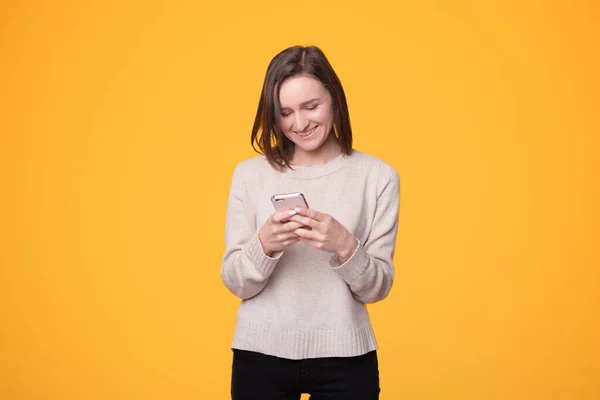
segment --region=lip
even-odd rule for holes
[[[298,133],[296,134],[302,138],[306,138],[312,136],[312,135],[316,130],[319,126],[320,125],[315,125],[315,126],[308,130],[309,134],[305,135]]]

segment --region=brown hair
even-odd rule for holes
[[[290,167],[289,163],[294,152],[294,144],[282,132],[280,128],[280,115],[279,92],[282,83],[289,78],[299,75],[308,75],[318,80],[329,91],[332,100],[333,120],[333,131],[341,147],[343,153],[347,155],[352,152],[352,134],[347,103],[345,95],[341,82],[324,54],[317,46],[293,46],[282,51],[273,58],[268,66],[251,135],[251,143],[256,152],[264,154],[270,164],[277,169],[282,170],[285,166]]]

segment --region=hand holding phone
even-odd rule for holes
[[[286,193],[272,196],[271,200],[276,211],[271,216],[260,229],[259,234],[259,239],[266,255],[270,256],[275,252],[282,251],[289,246],[299,241],[299,237],[293,232],[302,227],[304,225],[290,220],[290,211],[297,207],[309,207],[304,197],[301,193]]]

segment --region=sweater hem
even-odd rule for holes
[[[235,349],[258,352],[263,354],[290,359],[301,359],[331,357],[344,357],[359,356],[378,349],[374,333],[371,325],[367,324],[357,328],[341,329],[295,330],[275,329],[267,325],[239,324],[238,322],[231,347]]]

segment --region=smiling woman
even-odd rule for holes
[[[252,141],[264,154],[272,166],[278,169],[284,166],[289,167],[291,163],[301,165],[312,162],[322,162],[341,152],[347,155],[352,151],[352,133],[345,94],[341,82],[323,52],[317,47],[294,46],[281,52],[273,59],[268,68],[252,132]],[[306,157],[306,151],[312,152],[312,156]]]
[[[231,185],[226,223],[226,249],[221,269],[222,280],[229,290],[241,299],[234,338],[231,392],[233,399],[299,399],[302,393],[310,393],[312,399],[378,399],[380,390],[377,345],[365,304],[380,301],[387,297],[392,285],[394,274],[393,258],[398,225],[399,177],[395,170],[383,161],[353,149],[349,115],[343,88],[333,69],[320,48],[295,46],[280,53],[269,64],[252,134],[252,140],[264,154],[237,164]],[[281,191],[303,193],[311,206],[273,211],[269,199]]]
[[[283,133],[294,145],[295,149],[291,163],[298,165],[306,164],[316,159],[322,162],[335,156],[339,149],[336,137],[330,134],[333,128],[333,115],[331,97],[327,91],[318,80],[309,76],[301,75],[289,79],[281,85],[280,94],[281,103],[280,126]]]

